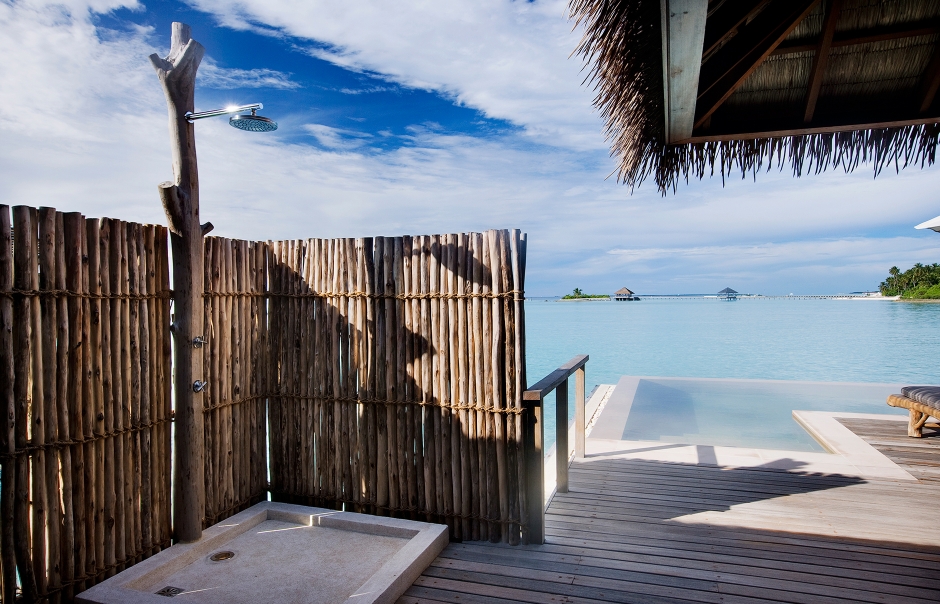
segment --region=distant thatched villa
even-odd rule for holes
[[[641,299],[635,295],[632,291],[625,287],[624,287],[614,293],[614,301],[638,301]]]
[[[732,301],[737,299],[738,292],[737,292],[729,287],[727,287],[719,292],[718,293],[718,297],[725,300]]]

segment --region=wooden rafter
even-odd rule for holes
[[[907,38],[940,34],[940,22],[933,20],[926,22],[907,23],[892,26],[845,32],[841,32],[834,35],[831,45],[834,48]],[[811,51],[815,51],[818,46],[818,41],[809,42],[799,40],[783,42],[770,53],[774,56]]]
[[[792,31],[821,0],[775,0],[760,13],[735,36],[710,57],[702,67],[697,104],[695,128],[700,127],[764,60]]]
[[[709,14],[706,26],[703,54],[704,60],[707,61],[708,57],[737,32],[738,28],[754,15],[768,4],[770,0],[725,0],[714,12]]]
[[[707,19],[706,6],[698,0],[663,0],[667,13],[663,15],[663,72],[665,112],[665,131],[667,143],[689,137],[692,133],[694,123],[699,71],[702,63],[702,54],[703,40]]]
[[[874,119],[864,119],[836,125],[831,124],[786,128],[775,127],[752,130],[745,129],[721,133],[702,135],[693,135],[691,138],[679,141],[675,144],[683,144],[756,139],[779,138],[793,136],[802,136],[840,132],[848,132],[872,129],[899,128],[940,122],[940,113],[935,112],[917,118],[880,120]]]
[[[826,12],[821,39],[816,51],[810,76],[804,116],[804,123],[811,123],[826,69],[837,22],[841,12],[842,0],[831,0]]]
[[[921,86],[920,95],[919,113],[923,114],[927,112],[933,104],[937,92],[940,87],[940,43],[938,43],[930,63],[925,71]]]

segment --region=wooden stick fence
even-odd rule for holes
[[[525,386],[523,312],[525,236],[515,230],[414,237],[284,241],[268,244],[269,365],[264,372],[268,381],[272,496],[279,500],[373,513],[398,515],[448,523],[453,538],[519,542],[526,508],[522,449],[521,398]]]
[[[264,243],[211,237],[205,239],[205,319],[204,369],[205,457],[206,498],[204,528],[267,498],[267,449],[265,439],[266,418],[265,399],[258,395],[266,391],[266,369],[267,306],[263,297],[266,281],[266,248]]]
[[[13,207],[0,206],[0,404],[0,439],[2,535],[0,542],[1,601],[13,603],[18,582],[24,601],[70,601],[74,594],[170,545],[170,485],[169,306],[167,229],[107,219],[87,219],[79,213],[60,213],[51,208]]]
[[[205,238],[205,335],[197,342],[204,360],[205,484],[204,527],[216,523],[271,495],[277,500],[448,523],[452,538],[520,542],[527,517],[523,445],[525,236],[515,230],[433,236],[258,242]],[[0,206],[0,559],[0,600],[70,602],[75,594],[168,546],[171,541],[171,392],[168,233],[165,228],[20,206]]]
[[[454,538],[519,542],[525,508],[521,397],[525,386],[523,294],[525,236],[515,230],[415,237],[249,242],[212,237],[206,238],[206,335],[205,353],[206,526],[218,522],[265,497],[268,462],[264,430],[270,437],[270,490],[275,500],[447,522]]]

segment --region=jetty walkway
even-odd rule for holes
[[[640,458],[656,456],[655,447],[667,452],[673,445],[630,446],[625,440],[622,452],[588,443],[588,456],[571,464],[569,493],[555,495],[547,511],[545,545],[513,547],[479,542],[451,543],[398,602],[404,604],[423,602],[478,603],[503,602],[609,602],[638,603],[691,602],[751,603],[756,602],[937,602],[940,550],[933,527],[940,494],[940,432],[931,429],[919,442],[906,438],[906,421],[840,420],[843,424],[912,475],[905,481],[820,472],[794,461],[788,470],[775,466],[727,467],[707,459],[692,464]]]
[[[887,297],[857,295],[847,294],[815,295],[811,294],[801,295],[766,295],[738,294],[734,300],[775,300],[779,299],[796,300],[873,300],[892,301],[897,298]],[[709,295],[673,295],[639,294],[640,299],[671,300],[689,300],[716,299],[723,300],[718,296],[713,294]]]

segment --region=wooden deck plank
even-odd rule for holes
[[[638,505],[627,502],[622,507],[616,508],[606,506],[586,505],[565,505],[561,503],[552,507],[551,513],[555,515],[614,520],[626,520],[637,517],[648,517],[653,514],[656,518],[670,519],[679,518],[710,510],[702,507],[682,507],[668,506],[656,507],[648,504]],[[749,512],[751,516],[769,518],[777,517],[798,524],[828,523],[827,518],[820,513],[817,518],[812,514],[801,514],[795,518],[793,514],[799,514],[804,508],[800,507],[806,502],[798,501],[780,501],[772,504],[764,504],[760,509]],[[877,514],[883,506],[856,503],[840,506],[839,513]],[[910,502],[896,502],[897,507],[904,506]],[[802,523],[797,518],[808,521]]]
[[[907,423],[902,421],[883,421],[867,419],[841,418],[838,421],[851,430],[872,446],[925,484],[940,486],[940,429],[924,427],[922,438],[912,438],[907,436]]]
[[[828,495],[834,499],[851,499],[851,491],[842,492],[843,486],[833,488],[822,486],[810,490],[782,489],[778,490],[760,489],[747,490],[730,486],[724,492],[716,484],[704,488],[693,481],[674,482],[669,481],[657,486],[645,484],[639,480],[632,483],[628,480],[595,480],[588,477],[579,477],[568,485],[573,492],[595,493],[599,492],[622,493],[670,495],[681,498],[695,492],[700,498],[716,497],[737,503],[741,501],[807,493],[816,493],[829,490],[835,491]],[[925,485],[919,486],[915,483],[906,480],[906,484],[897,482],[891,483],[892,489],[884,489],[885,484],[868,489],[872,498],[895,498],[904,493],[909,496],[927,498],[940,492],[935,486]],[[928,460],[927,467],[934,467]]]
[[[880,549],[890,549],[905,552],[925,548],[929,552],[933,551],[930,538],[925,535],[921,524],[912,521],[904,513],[911,505],[896,508],[893,516],[877,516],[877,509],[853,516],[840,514],[841,510],[825,510],[815,506],[802,510],[795,506],[791,513],[778,513],[775,509],[763,510],[758,504],[696,513],[673,520],[673,516],[651,517],[626,512],[619,516],[598,514],[596,518],[576,511],[550,510],[546,517],[546,522],[591,526],[629,532],[650,528],[656,532],[670,531],[682,534],[713,534],[719,527],[736,526],[741,538],[750,536],[746,531],[752,531],[762,540],[775,540],[776,535],[760,535],[760,531],[793,534],[780,538],[791,540],[802,538],[805,544],[808,540],[840,537],[837,543],[827,546],[843,548],[852,541],[877,541]],[[919,518],[930,518],[930,508],[925,504],[916,508],[920,510]],[[738,538],[737,534],[729,533],[722,536],[732,539]],[[786,525],[781,531],[775,527],[780,522]],[[856,519],[864,520],[866,524],[857,524]]]
[[[448,571],[432,566],[426,574],[434,576],[422,577],[437,580],[436,586],[452,589],[465,589],[470,593],[496,594],[526,602],[547,602],[551,601],[574,602],[607,602],[644,603],[651,602],[656,604],[698,602],[744,604],[753,604],[758,601],[751,598],[734,598],[730,600],[716,589],[703,591],[686,589],[668,585],[659,585],[642,582],[628,582],[586,575],[576,576],[576,582],[569,585],[539,582],[528,582],[523,579],[513,579],[512,583],[527,590],[525,596],[521,596],[518,589],[505,587],[506,577],[470,572]],[[581,594],[592,596],[587,598]]]
[[[432,565],[415,583],[414,585],[432,587],[439,590],[454,591],[464,594],[497,598],[501,601],[505,600],[538,604],[545,602],[558,601],[585,604],[600,604],[603,600],[572,596],[558,592],[565,591],[560,586],[521,579],[517,579],[512,582],[522,588],[505,586],[505,577],[502,583],[497,583],[488,575],[442,570]]]
[[[570,493],[556,494],[546,514],[546,545],[521,547],[475,542],[450,544],[407,592],[399,603],[594,602],[654,603],[705,602],[745,604],[760,602],[936,602],[936,581],[940,574],[940,546],[918,518],[933,518],[940,495],[940,431],[932,431],[923,439],[907,439],[905,421],[843,420],[844,424],[914,476],[918,481],[863,480],[855,477],[756,469],[734,469],[629,459],[610,456],[576,462],[570,467]]]
[[[754,497],[722,497],[718,495],[697,495],[689,493],[652,492],[617,490],[601,485],[593,490],[588,490],[585,484],[580,482],[567,493],[556,495],[552,503],[559,505],[579,505],[591,503],[598,506],[643,505],[667,504],[671,507],[682,509],[687,508],[699,508],[703,506],[727,506],[743,504],[754,500]],[[913,501],[924,503],[940,498],[940,489],[933,489],[926,485],[920,486],[915,483],[910,490],[898,489],[898,492],[885,492],[885,490],[859,489],[846,490],[840,493],[816,493],[810,495],[843,505],[889,505]],[[796,496],[810,494],[794,494],[774,496],[762,500],[788,502],[806,498]],[[857,495],[862,491],[867,496],[860,501]],[[940,471],[940,468],[925,467],[929,470]],[[602,488],[606,491],[602,494],[597,492]]]
[[[799,592],[768,592],[759,587],[723,582],[698,581],[667,575],[617,572],[591,568],[577,575],[573,584],[551,583],[519,577],[512,578],[512,587],[506,587],[507,577],[483,572],[445,569],[438,565],[432,565],[421,579],[438,580],[433,585],[447,589],[462,589],[474,594],[509,597],[518,601],[537,602],[549,601],[548,594],[573,602],[642,602],[659,601],[728,602],[730,597],[739,603],[772,600],[811,604],[818,603],[844,604],[860,601],[851,597],[841,597]],[[891,596],[873,600],[867,599],[861,601],[892,602]],[[934,602],[929,600],[905,598],[906,602]],[[851,595],[862,593],[855,589]],[[421,585],[432,584],[428,580]],[[524,589],[525,595],[518,593]]]
[[[446,600],[437,600],[426,597],[422,597],[418,595],[405,595],[397,601],[401,604],[447,604]],[[462,602],[463,600],[457,600]]]
[[[631,580],[656,575],[772,589],[786,589],[795,584],[805,583],[802,592],[835,597],[849,597],[858,601],[879,602],[882,594],[905,598],[934,599],[936,579],[923,578],[916,586],[906,577],[900,581],[881,582],[878,586],[879,594],[858,589],[857,576],[844,577],[778,568],[771,569],[708,561],[693,561],[657,556],[611,557],[600,551],[582,556],[578,562],[558,561],[535,556],[516,558],[512,563],[503,557],[495,558],[486,552],[478,553],[464,551],[460,555],[439,559],[435,564],[444,567],[508,576],[526,576],[547,581],[572,583],[576,572],[581,575],[622,577],[629,574]],[[537,570],[520,571],[520,567]]]
[[[921,565],[927,568],[936,569],[938,564],[935,556],[925,555],[920,552],[912,552],[906,556],[894,550],[880,550],[876,555],[868,551],[861,551],[850,549],[838,549],[819,547],[810,542],[792,547],[786,547],[774,542],[730,537],[724,538],[719,534],[717,538],[702,537],[701,535],[687,535],[688,539],[673,538],[671,542],[680,544],[687,543],[686,548],[723,549],[742,549],[750,552],[748,548],[796,557],[804,556],[808,551],[833,558],[851,560],[868,559],[874,556],[888,563],[911,565]],[[615,533],[590,531],[578,526],[564,525],[560,524],[553,529],[553,535],[592,541],[618,543],[631,539],[666,541],[663,536],[654,531],[638,532],[619,531]]]
[[[439,600],[435,600],[428,597],[424,597],[412,595],[411,596],[405,595],[397,601],[401,604],[447,604],[446,601]],[[465,601],[463,600],[459,600],[460,602]]]
[[[881,573],[882,581],[906,585],[934,585],[936,581],[936,572],[932,569],[881,563],[848,562],[821,556],[802,556],[796,560],[769,555],[761,556],[762,550],[751,550],[729,553],[714,548],[706,552],[692,550],[632,544],[621,542],[611,545],[593,541],[588,545],[586,541],[555,536],[554,543],[543,546],[538,552],[528,551],[522,553],[523,558],[529,556],[564,562],[580,557],[582,563],[589,564],[591,557],[600,556],[604,559],[644,561],[649,562],[666,559],[668,563],[684,564],[729,565],[804,573],[808,575],[819,575],[855,579],[859,573]],[[490,558],[511,564],[519,554],[503,555],[503,549],[485,552]],[[440,557],[445,558],[464,556],[462,550],[448,548]]]
[[[671,468],[663,470],[659,476],[649,473],[620,473],[587,469],[583,472],[579,472],[577,478],[578,484],[591,485],[605,484],[610,486],[625,485],[635,488],[641,488],[679,491],[693,487],[704,493],[721,493],[726,496],[751,497],[762,495],[778,495],[841,489],[843,487],[866,483],[864,479],[854,478],[845,481],[833,482],[814,476],[802,476],[803,480],[775,481],[767,481],[738,479],[733,481],[719,476],[702,476],[697,479],[693,476],[682,476],[671,473]],[[891,483],[914,491],[912,483],[904,481],[878,481]]]
[[[443,602],[449,604],[501,604],[505,602],[521,602],[521,600],[516,600],[504,597],[491,597],[460,590],[459,583],[456,591],[447,589],[443,589],[436,585],[437,581],[433,579],[429,580],[422,576],[417,580],[403,597],[398,600],[398,604],[406,602]]]
[[[716,506],[726,507],[749,503],[748,499],[732,500],[713,498],[701,498],[678,496],[671,497],[668,502],[663,502],[661,497],[656,497],[649,494],[634,494],[623,492],[614,497],[605,498],[580,490],[554,497],[553,506],[562,509],[575,509],[594,508],[598,510],[611,509],[660,509],[659,517],[665,516],[667,511],[674,510],[679,515],[705,509],[712,509]],[[843,498],[835,497],[825,497],[827,503],[838,503],[843,510],[866,510],[873,507],[909,504],[912,500],[924,505],[940,499],[940,493],[882,496],[872,493],[866,493],[867,497],[863,500],[858,499],[858,491],[853,491]],[[777,507],[781,509],[795,505],[804,505],[803,497],[782,496],[774,499],[766,508]]]
[[[578,576],[534,570],[526,567],[509,567],[477,562],[470,562],[455,560],[443,560],[428,572],[429,576],[443,577],[465,581],[480,582],[493,586],[505,585],[509,577],[513,587],[539,593],[583,598],[589,601],[612,602],[676,602],[680,598],[656,593],[659,589],[655,586],[643,585],[630,585],[627,590],[617,590],[573,585]],[[662,591],[679,595],[687,595],[675,590],[666,589]],[[556,576],[565,578],[562,580],[552,580]]]

